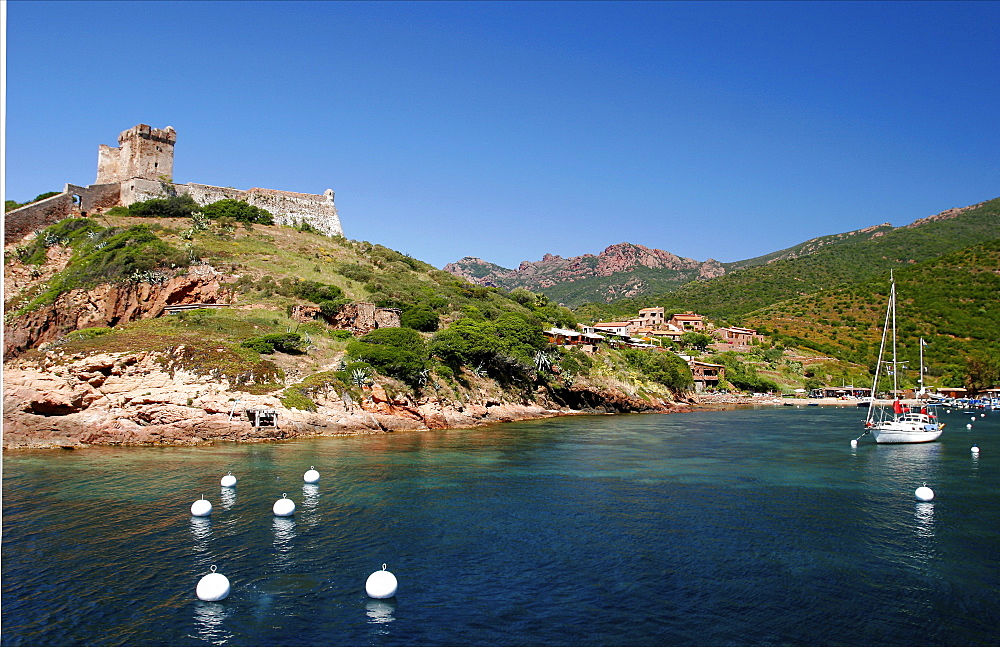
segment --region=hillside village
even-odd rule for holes
[[[551,328],[544,331],[550,342],[556,345],[581,348],[584,352],[593,353],[602,345],[656,350],[664,352],[681,343],[683,336],[688,333],[702,333],[716,340],[711,346],[719,350],[746,350],[755,342],[759,342],[764,338],[753,329],[740,327],[718,327],[701,315],[693,312],[674,313],[667,319],[664,307],[650,307],[640,309],[637,317],[621,321],[598,322],[582,326],[580,331],[557,328]],[[704,362],[685,354],[680,354],[691,370],[696,393],[716,388],[725,380],[725,369],[723,365]]]

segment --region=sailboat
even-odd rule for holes
[[[877,406],[873,396],[869,405],[868,414],[865,421],[865,434],[871,433],[878,444],[891,443],[918,443],[929,442],[939,439],[945,425],[940,423],[933,404],[924,404],[914,409],[904,405],[898,398],[893,401],[891,407]],[[897,361],[896,330],[896,287],[892,276],[889,300],[872,390],[872,396],[876,392],[880,373],[883,369],[892,376],[894,397],[898,394],[898,376],[902,363]],[[887,339],[891,332],[892,361],[883,361]],[[921,392],[923,392],[923,340],[920,339],[921,363],[920,372]]]

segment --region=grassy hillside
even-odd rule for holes
[[[919,338],[926,340],[925,363],[928,374],[951,386],[990,387],[1000,376],[1000,264],[1000,239],[994,239],[941,257],[894,270],[898,297],[897,322],[901,360],[909,361],[911,369],[907,375],[912,385],[919,368]],[[889,290],[888,277],[884,275],[848,287],[821,291],[811,295],[783,301],[747,314],[746,323],[773,333],[783,343],[805,348],[867,366],[873,366],[877,356]]]
[[[38,277],[36,282],[6,294],[5,317],[10,331],[47,308],[58,308],[63,295],[100,284],[165,284],[171,277],[189,272],[189,267],[206,263],[227,274],[234,307],[185,313],[69,332],[42,348],[22,354],[28,359],[56,347],[66,355],[153,350],[174,366],[225,379],[242,391],[278,393],[287,406],[310,409],[309,392],[333,389],[363,398],[360,388],[376,379],[391,392],[415,398],[431,394],[461,403],[493,392],[513,401],[533,401],[539,388],[565,393],[573,383],[624,388],[639,396],[666,397],[691,385],[690,370],[675,356],[654,360],[649,352],[627,357],[614,350],[590,358],[581,352],[549,347],[541,330],[546,326],[575,326],[571,313],[538,294],[519,289],[509,293],[468,283],[411,257],[374,243],[333,238],[300,228],[189,217],[136,217],[119,212],[90,219],[69,219],[44,230],[34,238],[6,251],[9,272]],[[337,328],[333,321],[341,306],[354,301],[401,309],[403,328],[380,328],[360,337]],[[293,306],[318,307],[321,314],[306,323],[291,318]]]
[[[861,283],[886,274],[891,268],[902,268],[947,254],[981,242],[1000,237],[1000,199],[994,199],[951,219],[923,223],[918,226],[900,227],[873,237],[847,237],[834,244],[826,244],[807,255],[740,270],[715,279],[690,283],[676,290],[657,295],[626,299],[609,305],[592,304],[576,309],[582,318],[611,318],[635,312],[638,308],[663,305],[669,312],[691,310],[730,323],[739,323],[751,312],[785,300],[841,286]]]

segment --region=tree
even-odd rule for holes
[[[694,348],[700,351],[704,351],[713,340],[710,336],[701,333],[693,332],[687,332],[682,334],[679,341],[686,347]]]

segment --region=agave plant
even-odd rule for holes
[[[374,381],[370,372],[368,369],[359,367],[354,369],[351,374],[351,382],[355,385],[361,387],[370,386]]]

